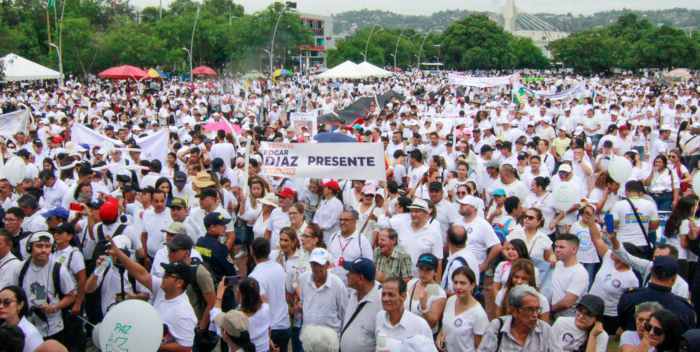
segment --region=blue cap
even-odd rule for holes
[[[55,216],[61,219],[67,220],[68,218],[68,212],[64,208],[60,206],[56,206],[47,212],[41,214],[43,217],[48,218]]]
[[[504,189],[500,188],[498,189],[497,189],[493,192],[493,196],[506,196],[506,193]]]
[[[361,258],[356,259],[353,261],[346,260],[342,262],[343,268],[349,272],[356,273],[363,276],[367,281],[374,281],[376,273],[376,267],[372,260],[367,258],[359,257]]]
[[[92,202],[87,204],[89,206],[96,209],[100,209],[105,203],[105,201],[101,199],[98,199]]]
[[[657,275],[668,277],[678,274],[679,270],[679,265],[678,261],[674,258],[668,255],[658,256],[653,262],[652,272]]]
[[[416,265],[416,267],[420,267],[422,266],[428,269],[429,270],[436,270],[438,267],[439,260],[434,254],[430,253],[424,253],[420,255]]]
[[[208,230],[210,226],[215,225],[225,225],[229,223],[233,219],[227,218],[226,218],[221,214],[218,212],[213,212],[207,215],[206,215],[203,221],[206,228]]]

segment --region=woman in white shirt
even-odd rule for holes
[[[563,350],[568,351],[605,352],[607,348],[609,336],[604,330],[601,320],[604,308],[603,300],[599,297],[592,295],[584,295],[577,306],[574,317],[562,317],[558,318],[552,328],[552,344],[559,347]]]
[[[320,202],[314,216],[313,223],[318,225],[323,232],[324,240],[328,240],[334,233],[339,231],[338,219],[343,210],[343,204],[337,197],[340,188],[336,181],[330,181],[323,184],[323,195],[324,199]],[[350,201],[354,193],[350,193],[346,201]]]
[[[676,204],[680,198],[680,183],[677,175],[672,170],[667,167],[668,161],[666,157],[662,155],[658,155],[654,161],[654,166],[652,171],[644,181],[644,185],[646,186],[648,191],[658,206],[658,211],[670,211]]]
[[[544,217],[544,226],[541,230],[542,232],[551,237],[554,233],[550,225],[557,215],[559,211],[556,207],[556,203],[552,194],[553,193],[546,191],[552,180],[548,177],[539,176],[534,178],[531,185],[531,192],[526,199],[524,205],[525,209],[535,208],[540,209]]]
[[[166,157],[167,163],[162,169],[161,172],[161,176],[166,177],[172,180],[174,177],[174,173],[178,171],[179,171],[179,166],[177,163],[177,157],[175,153],[173,152],[169,152]]]
[[[507,236],[506,241],[510,241],[514,239],[522,239],[526,244],[528,249],[528,253],[531,258],[547,261],[551,263],[556,263],[556,258],[552,249],[552,242],[548,236],[544,234],[541,230],[544,226],[545,222],[542,211],[536,208],[532,208],[527,210],[523,216],[523,228],[517,228]]]
[[[667,154],[669,162],[668,168],[672,170],[678,177],[680,181],[681,185],[681,192],[680,196],[682,197],[684,194],[683,190],[687,190],[689,185],[692,181],[692,177],[688,169],[685,165],[681,163],[681,158],[682,154],[679,149],[673,149]]]
[[[465,352],[476,351],[480,344],[483,335],[489,324],[489,320],[487,314],[477,300],[473,296],[476,284],[474,272],[467,266],[463,266],[454,271],[452,275],[453,286],[455,295],[452,296],[447,300],[444,313],[442,320],[442,328],[436,338],[437,346],[440,351],[460,351]]]
[[[404,308],[426,320],[432,330],[433,334],[438,333],[439,323],[445,308],[446,300],[446,293],[435,280],[435,276],[438,263],[437,257],[431,253],[424,253],[419,256],[416,266],[418,269],[418,278],[413,279],[407,283],[407,290],[408,298],[404,303]]]
[[[265,352],[277,349],[270,338],[270,331],[272,320],[270,312],[270,307],[267,303],[263,303],[260,294],[258,282],[252,278],[245,278],[238,285],[238,291],[240,292],[241,300],[240,304],[241,308],[240,312],[248,319],[248,330],[242,331],[239,336],[228,336],[228,340],[233,340],[235,346],[239,347],[238,351],[260,351]],[[221,280],[217,288],[215,304],[210,313],[210,320],[212,324],[216,329],[219,337],[223,328],[219,329],[217,322],[221,323],[223,320],[217,320],[217,315],[226,314],[221,311],[222,301],[226,287],[225,280]]]
[[[504,288],[497,292],[495,303],[497,307],[495,317],[499,317],[511,314],[510,313],[508,298],[510,291],[513,287],[520,285],[528,285],[538,290],[536,282],[537,281],[536,276],[535,267],[531,260],[519,259],[512,264],[509,278]],[[549,321],[550,311],[550,306],[547,298],[540,293],[539,295],[540,305],[542,312],[538,315],[539,320]]]
[[[645,324],[649,322],[651,316],[655,311],[663,309],[663,306],[657,302],[650,301],[648,302],[644,302],[637,306],[635,314],[636,331],[627,331],[623,332],[620,338],[619,351],[622,352],[649,351],[653,351],[649,338],[649,334],[645,333]]]
[[[34,325],[27,320],[28,310],[28,304],[26,295],[22,288],[15,286],[7,286],[0,291],[0,319],[4,319],[4,325],[14,325],[20,328],[24,334],[24,345],[23,352],[31,352],[44,342],[41,335]]]
[[[272,193],[268,193],[265,197],[260,200],[260,202],[262,205],[262,211],[257,217],[254,224],[253,229],[254,238],[263,237],[267,227],[270,217],[271,213],[274,209],[278,207],[278,197]]]
[[[507,261],[501,261],[494,272],[493,287],[493,292],[498,292],[501,288],[505,286],[510,276],[511,267],[514,262],[520,259],[530,260],[527,247],[524,241],[520,239],[513,239],[513,240],[505,243],[502,255],[508,259]],[[536,282],[539,283],[539,270],[535,267]]]

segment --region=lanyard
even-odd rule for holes
[[[343,248],[340,238],[342,236],[338,236],[339,244],[339,245],[341,248],[341,256],[345,255],[344,254],[344,251],[350,243],[351,242],[353,238],[350,238],[350,239]]]

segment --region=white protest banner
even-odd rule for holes
[[[288,176],[310,178],[354,179],[371,180],[386,180],[384,151],[381,143],[284,143],[262,142],[263,166],[263,173],[269,176]]]
[[[294,127],[296,131],[295,133],[297,136],[301,136],[303,132],[301,126],[306,125],[310,134],[314,135],[318,134],[317,121],[318,117],[316,113],[305,113],[295,112],[290,114],[290,124]]]
[[[167,130],[161,130],[161,131],[143,138],[135,139],[138,146],[142,151],[142,158],[146,160],[159,160],[163,165],[167,165],[167,155],[169,151],[168,146],[168,140],[169,134]]]
[[[109,141],[117,147],[124,147],[124,144],[118,140],[109,138],[99,133],[80,124],[74,123],[71,132],[71,141],[77,144],[85,143],[92,147],[97,146],[102,148],[104,141]]]
[[[456,74],[449,74],[449,83],[457,85],[477,87],[481,88],[503,86],[515,83],[520,80],[520,76],[519,72],[509,76],[491,77],[475,77]]]
[[[520,103],[527,102],[527,97],[533,97],[538,99],[540,98],[553,100],[574,99],[578,99],[582,98],[585,92],[585,87],[586,83],[582,82],[573,87],[558,93],[546,93],[538,91],[534,91],[517,82],[513,84],[513,95],[514,103],[518,104]]]
[[[26,134],[27,132],[28,110],[19,110],[17,111],[0,115],[0,134],[6,138],[8,138],[18,132],[22,132]]]

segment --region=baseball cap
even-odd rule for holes
[[[682,336],[679,345],[680,351],[695,352],[700,351],[700,329],[692,329],[685,332]]]
[[[480,208],[481,204],[480,203],[476,197],[470,195],[466,195],[465,197],[457,201],[461,204],[466,205],[470,205],[476,208]]]
[[[442,191],[443,189],[443,187],[441,183],[436,181],[429,183],[428,188],[430,190],[435,190]]]
[[[174,250],[190,250],[193,248],[194,244],[191,238],[186,234],[181,233],[174,236],[171,241],[167,242],[166,245],[169,249]],[[185,230],[183,223],[173,223],[167,230],[168,233],[174,233],[170,231],[173,227],[174,224],[178,224],[181,229]],[[166,229],[161,231],[166,232]],[[173,230],[178,230],[177,228]]]
[[[212,170],[216,171],[224,165],[224,163],[223,159],[219,158],[215,158],[212,162]]]
[[[393,156],[395,159],[403,156],[404,157],[408,156],[407,155],[404,151],[399,149],[394,152]]]
[[[21,150],[17,151],[16,155],[20,157],[28,158],[31,154],[28,150],[24,149],[19,149]]]
[[[363,276],[367,281],[374,281],[376,273],[376,267],[372,260],[367,258],[361,257],[351,261],[347,260],[342,263],[343,268],[349,272],[356,273]]]
[[[176,207],[187,208],[187,203],[181,198],[174,198],[169,206],[169,208]]]
[[[600,297],[588,294],[582,297],[577,307],[582,306],[586,307],[593,316],[597,317],[602,317],[604,313],[605,309],[605,303]]]
[[[181,171],[179,171],[175,172],[173,179],[175,185],[181,187],[185,185],[186,185],[187,179],[187,175],[185,172]]]
[[[376,191],[374,187],[375,186],[369,185],[365,185],[362,189],[362,194],[369,194],[373,195],[377,192]]]
[[[664,256],[659,256],[654,259],[653,263],[652,272],[657,275],[668,277],[678,274],[679,270],[679,266],[678,261],[674,258],[665,254]]]
[[[426,212],[430,212],[430,210],[428,204],[425,200],[419,198],[415,198],[412,203],[408,208],[411,209],[415,209],[422,210]]]
[[[659,129],[660,131],[671,130],[671,127],[667,124],[663,124]]]
[[[111,203],[104,203],[99,209],[99,215],[101,220],[103,220],[112,221],[116,219],[118,214],[118,205],[110,202]]]
[[[249,330],[249,321],[247,317],[241,312],[236,310],[231,310],[225,313],[220,313],[215,317],[214,322],[223,328],[229,336],[238,337],[240,336],[242,332]]]
[[[225,225],[232,221],[231,220],[230,218],[226,218],[221,214],[218,212],[213,212],[207,215],[206,215],[203,221],[206,228],[208,229],[210,226],[215,225]]]
[[[126,192],[131,192],[129,191],[139,192],[140,190],[140,189],[137,183],[133,182],[127,182],[124,184],[123,191]]]
[[[105,203],[105,201],[101,199],[97,199],[97,200],[87,204],[90,207],[97,209],[101,209],[101,208]]]
[[[562,164],[559,168],[558,172],[564,172],[571,173],[572,171],[572,169],[570,165],[566,164]]]
[[[574,135],[579,135],[585,132],[582,126],[577,126],[574,130]]]
[[[505,196],[507,195],[504,189],[500,188],[498,188],[493,192],[493,196]]]
[[[326,249],[322,248],[315,248],[311,253],[309,258],[309,262],[314,262],[319,264],[324,265],[329,262],[329,254]]]
[[[691,124],[691,127],[694,128],[700,128],[700,122],[695,122]]]
[[[184,224],[180,222],[173,222],[165,229],[161,230],[161,232],[173,234],[177,235],[182,234],[186,234],[187,232],[186,228]]]
[[[201,189],[200,193],[195,196],[196,197],[202,199],[200,198],[212,197],[217,198],[218,194],[213,188],[208,188],[210,187]]]
[[[627,125],[622,125],[624,126],[619,127],[619,131],[621,131],[628,130],[628,129]],[[697,127],[700,128],[700,124],[695,123],[699,126]],[[692,125],[691,126],[692,128]]]
[[[43,146],[43,144],[41,140],[37,139],[33,141],[33,145],[38,146]]]
[[[192,141],[192,137],[188,134],[186,134],[181,137],[181,142],[186,143],[191,143]]]
[[[174,263],[162,263],[160,264],[163,269],[165,273],[174,274],[187,283],[191,283],[191,273],[189,265],[188,265],[183,262],[178,262]]]
[[[51,140],[55,143],[61,143],[63,142],[63,138],[56,136],[58,137],[55,137]]]
[[[485,167],[490,168],[500,168],[500,164],[498,160],[494,158],[484,163]]]
[[[420,255],[416,265],[418,267],[422,266],[425,267],[430,270],[435,270],[438,266],[439,259],[433,254],[431,253],[424,253]]]
[[[53,234],[53,233],[58,232],[63,232],[68,234],[75,235],[76,231],[75,226],[72,224],[67,222],[63,222],[58,225],[48,230]]]
[[[287,187],[285,187],[281,192],[277,193],[277,196],[283,198],[293,198],[294,196],[294,191]]]
[[[28,243],[41,242],[47,242],[53,245],[54,243],[54,238],[52,234],[48,232],[44,231],[39,231],[41,232],[36,232],[32,234],[28,241]]]
[[[62,219],[67,220],[69,215],[65,208],[61,206],[57,206],[53,208],[46,212],[41,214],[44,218],[49,218],[53,216],[57,216],[57,217]]]
[[[336,181],[332,180],[329,181],[320,185],[323,187],[329,187],[334,190],[337,191],[339,190],[339,185]]]

